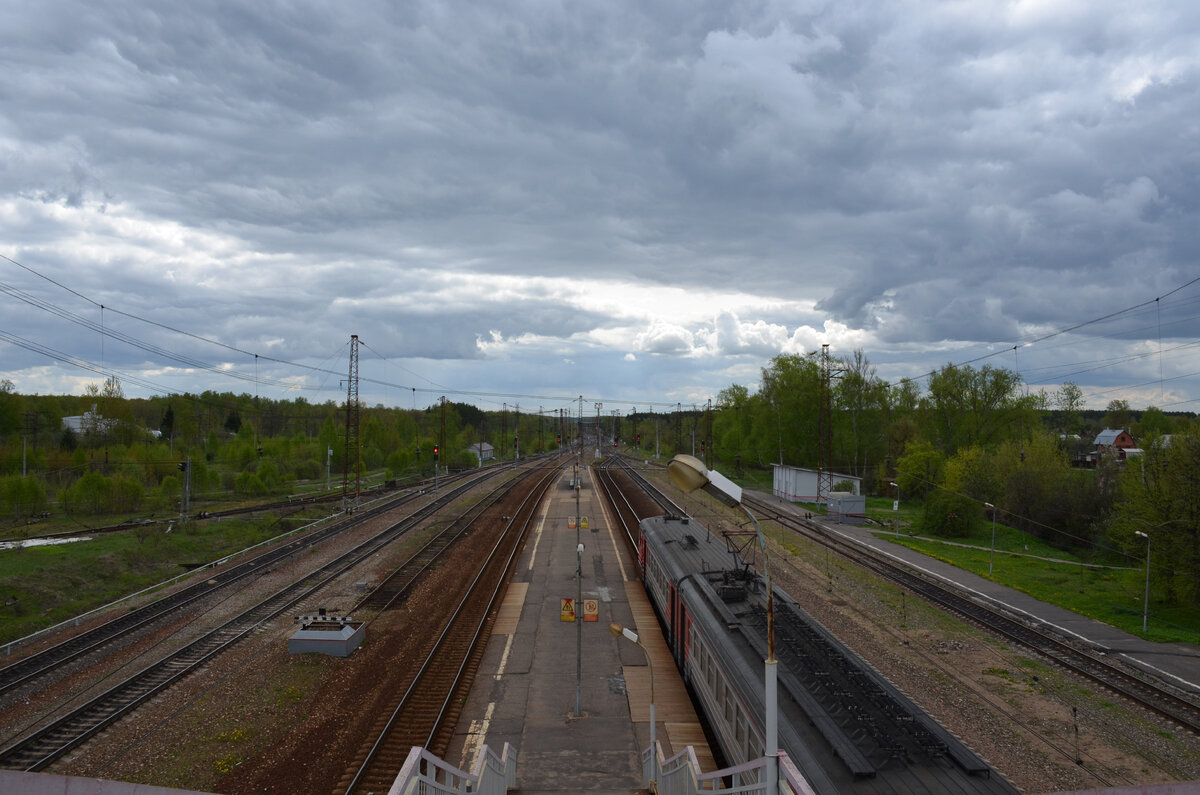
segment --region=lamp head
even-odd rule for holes
[[[742,488],[715,471],[707,469],[701,461],[693,456],[679,453],[668,464],[668,476],[672,483],[687,494],[701,488],[719,501],[730,507],[741,506]]]

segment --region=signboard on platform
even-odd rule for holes
[[[599,601],[595,599],[584,599],[583,604],[584,611],[583,620],[586,622],[590,621],[594,622],[598,621],[598,617]]]
[[[580,519],[580,525],[581,529],[589,529],[589,520],[587,516],[581,516]]]
[[[568,516],[568,529],[576,529],[576,516]]]
[[[562,598],[560,601],[560,621],[565,622],[575,622],[575,600],[572,598]]]

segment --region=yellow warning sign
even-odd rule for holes
[[[575,622],[575,600],[572,598],[562,598],[560,601],[560,610],[561,616],[560,621],[565,622]]]
[[[587,516],[582,516],[580,520],[581,524],[580,525],[582,529],[589,529],[589,520]]]
[[[594,622],[598,620],[598,614],[599,602],[595,599],[583,599],[584,615],[583,619],[585,622],[590,621]]]
[[[576,529],[576,516],[568,516],[568,529]]]

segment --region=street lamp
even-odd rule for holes
[[[1135,531],[1135,536],[1145,538],[1146,540],[1146,575],[1143,616],[1143,634],[1146,634],[1148,623],[1148,605],[1150,581],[1150,537],[1147,532]],[[1136,517],[1126,517],[1146,526],[1149,529],[1155,529],[1169,524],[1180,523],[1185,523],[1187,520],[1179,519],[1175,519],[1167,520],[1158,524],[1152,525],[1146,520]]]
[[[893,509],[894,514],[893,523],[894,534],[897,539],[898,537],[898,515],[900,500],[900,496],[901,492],[899,484],[895,482],[890,482],[890,485],[896,488],[896,498],[894,502]]]
[[[1150,537],[1147,533],[1140,531],[1135,531],[1135,536],[1145,538],[1146,540],[1146,568],[1145,587],[1143,617],[1143,634],[1147,634],[1148,618],[1148,605],[1150,578]]]
[[[640,641],[636,633],[618,623],[614,622],[609,625],[609,632],[616,638],[624,637],[636,644],[643,651],[649,668],[650,682],[649,709],[650,733],[651,771],[649,778],[649,782],[655,782],[657,778],[658,767],[656,737],[656,722],[654,688],[654,676],[653,665],[650,653]]]
[[[995,506],[985,501],[984,506],[991,510],[992,514],[992,523],[991,546],[989,557],[989,576],[991,576],[993,572],[994,555],[995,547],[995,521],[996,515]]]
[[[583,610],[582,601],[582,556],[585,546],[581,543],[577,543],[577,597],[574,616],[577,628],[577,679],[576,708],[575,713],[576,717],[582,717],[581,700],[582,665],[582,625],[583,621],[582,614]],[[576,523],[578,532],[579,519],[577,515]]]
[[[758,521],[742,502],[742,488],[715,471],[710,470],[694,456],[679,453],[667,464],[668,476],[672,483],[686,493],[701,489],[728,507],[742,509],[753,523],[764,559],[763,570],[767,594],[767,634],[768,656],[764,662],[765,718],[766,795],[778,795],[778,733],[777,666],[774,645],[773,589],[770,578],[767,542]]]

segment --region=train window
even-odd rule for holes
[[[746,726],[745,719],[740,710],[738,710],[737,714],[735,738],[737,746],[740,748],[744,746],[746,741]]]
[[[727,684],[724,689],[724,697],[725,717],[726,723],[732,723],[733,721],[735,706],[734,698]]]

